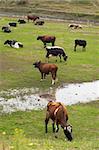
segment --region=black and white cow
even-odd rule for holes
[[[69,24],[68,27],[72,29],[82,29],[82,25],[78,24]]]
[[[88,43],[84,40],[82,40],[76,39],[75,42],[74,51],[76,51],[77,44],[78,45],[83,47],[84,50],[87,44]]]
[[[9,45],[10,47],[17,48],[22,48],[23,46],[23,44],[19,42],[18,42],[15,40],[6,40],[4,43],[4,45]]]
[[[61,55],[63,57],[64,61],[66,61],[68,57],[65,53],[63,48],[58,46],[47,46],[46,49],[47,51],[46,58],[50,59],[48,58],[52,56],[57,56],[55,57],[59,56],[60,60],[61,63]],[[57,62],[57,59],[56,60]]]
[[[6,33],[10,33],[11,31],[9,27],[7,26],[3,26],[2,29],[2,31]]]

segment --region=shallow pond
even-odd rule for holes
[[[0,112],[3,113],[9,113],[17,111],[27,111],[35,109],[35,110],[40,109],[41,109],[45,108],[49,100],[54,100],[62,102],[67,105],[70,105],[75,104],[81,102],[79,103],[84,103],[96,100],[99,100],[99,81],[96,81],[92,82],[88,82],[73,84],[66,84],[62,87],[56,89],[55,94],[56,95],[51,95],[53,90],[53,88],[50,88],[49,91],[45,92],[45,93],[41,91],[37,88],[36,89],[32,88],[14,89],[10,89],[6,91],[1,91],[0,94]]]
[[[58,88],[56,91],[55,98],[56,96],[56,101],[58,101],[62,102],[67,105],[75,104],[81,102],[79,103],[84,103],[92,101],[99,100],[99,81],[96,81],[92,82],[87,82],[72,84],[67,84],[62,87]]]

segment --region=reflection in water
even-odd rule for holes
[[[75,104],[80,102],[83,103],[92,101],[97,100],[99,100],[99,80],[92,82],[86,82],[74,84],[68,84],[66,85],[62,88],[58,88],[56,91],[56,96],[55,94],[56,100],[57,101],[58,101],[62,102],[67,105]]]

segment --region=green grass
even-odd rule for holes
[[[86,104],[80,104],[76,105],[68,106],[67,107],[69,114],[69,123],[71,123],[73,127],[73,134],[74,140],[71,142],[65,141],[63,132],[61,128],[60,129],[58,135],[58,139],[55,139],[54,135],[53,135],[51,126],[51,122],[50,121],[48,127],[49,131],[47,135],[44,132],[44,126],[45,110],[41,111],[22,112],[18,112],[10,114],[4,114],[0,115],[0,137],[1,145],[0,145],[2,148],[2,142],[4,142],[5,147],[8,147],[8,145],[13,145],[15,150],[18,150],[17,148],[15,149],[16,145],[16,143],[19,148],[19,150],[27,150],[33,149],[37,150],[41,149],[42,150],[69,150],[86,150],[84,149],[91,150],[98,150],[99,148],[99,141],[98,143],[99,137],[99,108],[98,110],[99,101],[95,102]],[[6,135],[2,135],[3,132],[6,132]]]
[[[59,80],[55,87],[57,87],[63,83],[66,82],[70,83],[71,82],[77,82],[90,81],[99,79],[99,50],[98,52],[99,46],[98,47],[99,39],[99,27],[95,26],[90,26],[84,25],[83,29],[81,30],[69,30],[68,28],[68,24],[64,22],[46,21],[45,20],[45,25],[40,27],[36,26],[34,26],[31,22],[24,25],[19,25],[15,28],[11,28],[12,30],[11,34],[4,33],[0,30],[0,76],[1,80],[0,85],[0,91],[1,89],[28,87],[37,87],[45,89],[47,88],[48,89],[51,84],[51,78],[49,75],[47,78],[44,82],[40,82],[40,74],[38,70],[33,67],[33,62],[40,60],[44,62],[46,61],[45,57],[46,53],[45,49],[43,47],[43,43],[40,41],[36,40],[38,35],[55,35],[56,37],[56,45],[61,46],[64,48],[66,53],[69,57],[67,62],[62,61],[60,64],[59,60],[58,58],[58,62],[55,62],[55,58],[50,58],[50,63],[55,63],[58,67],[58,73],[57,75]],[[3,44],[6,39],[14,39],[19,41],[23,43],[24,44],[24,48],[16,49],[6,46]],[[74,42],[75,39],[84,39],[86,40],[88,44],[86,48],[86,51],[82,51],[82,48],[80,47],[77,48],[77,52],[73,52]],[[11,21],[17,21],[17,19],[15,18],[2,18],[0,21],[0,25],[1,27]]]

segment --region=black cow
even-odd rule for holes
[[[76,49],[77,45],[78,45],[83,47],[84,50],[87,44],[88,43],[84,40],[80,40],[76,39],[75,42],[74,51],[76,51]]]
[[[44,23],[44,21],[36,21],[35,25],[43,25]]]
[[[52,56],[57,56],[55,57],[59,56],[60,60],[61,63],[61,55],[63,57],[64,61],[66,61],[68,57],[65,53],[63,48],[58,46],[54,46],[50,47],[52,46],[47,46],[46,49],[47,51],[46,58],[50,59],[48,58]],[[57,59],[56,60],[57,62]]]
[[[14,27],[18,26],[17,25],[17,23],[13,22],[12,22],[8,24],[11,26]]]
[[[2,28],[2,32],[3,31],[6,33],[10,33],[11,31],[9,27],[7,26],[3,26]]]
[[[20,19],[17,21],[21,24],[25,24],[27,22],[24,20]]]

